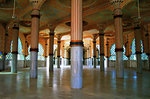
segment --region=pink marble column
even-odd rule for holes
[[[17,73],[17,61],[18,47],[18,43],[19,29],[19,22],[17,21],[16,20],[13,26],[13,37],[12,38],[13,44],[12,48],[13,46],[12,53],[12,58],[11,71],[13,73]]]
[[[83,41],[82,24],[82,0],[71,0],[71,40],[70,44],[71,48],[71,88],[78,88],[76,89],[82,88],[83,84],[83,73],[82,75],[83,69],[83,61],[82,63],[83,59]]]
[[[124,1],[122,0],[112,0],[112,3],[114,7],[114,19],[115,33],[115,40],[116,50],[115,48],[116,54],[116,72],[117,70],[116,77],[119,78],[124,78],[124,71],[123,56],[123,34],[122,19],[122,10],[120,6],[120,4]]]
[[[32,20],[31,33],[31,46],[30,50],[31,54],[31,62],[30,73],[30,77],[33,78],[37,78],[38,74],[38,59],[37,61],[38,55],[38,50],[39,36],[39,32],[40,18],[40,10],[38,9],[33,9],[32,12],[31,16]]]

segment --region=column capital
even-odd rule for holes
[[[32,4],[33,9],[38,9],[39,11],[41,7],[46,0],[30,0],[30,1]]]
[[[111,0],[111,4],[113,5],[114,9],[121,9],[121,5],[120,7],[121,3],[123,3],[124,0]]]
[[[134,17],[133,19],[134,29],[140,29],[140,23],[141,23],[138,17]]]
[[[62,34],[57,34],[56,36],[58,41],[60,41],[62,36],[60,35]]]
[[[104,31],[105,25],[103,24],[98,24],[97,27],[98,25],[99,33],[104,33]]]
[[[93,34],[93,41],[96,40],[97,34]]]
[[[14,22],[12,28],[15,29],[19,30],[19,20],[14,20]]]
[[[48,27],[50,32],[49,35],[54,35],[55,34],[54,30],[55,32],[55,26],[51,24],[49,24]]]

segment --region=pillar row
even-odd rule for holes
[[[116,77],[119,78],[123,78],[124,76],[124,71],[123,56],[123,34],[122,19],[122,10],[120,6],[120,4],[124,1],[122,0],[113,0],[112,3],[114,7],[114,19],[115,33],[115,40],[116,50],[115,48],[116,54],[116,72],[117,70]]]
[[[19,28],[19,23],[17,22],[15,22],[13,28],[13,35],[12,39],[13,43],[12,55],[12,59],[11,72],[13,73],[17,73],[17,61],[18,47],[18,42]]]
[[[82,63],[83,59],[83,40],[82,23],[82,0],[71,0],[71,40],[70,44],[71,48],[71,88],[82,88],[83,86],[83,61]]]

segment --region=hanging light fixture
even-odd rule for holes
[[[15,13],[16,5],[15,0],[14,0],[13,7],[13,13],[12,18],[15,19],[16,18]]]
[[[141,19],[140,8],[140,0],[137,0],[137,4],[138,14],[138,19]]]

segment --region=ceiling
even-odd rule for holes
[[[110,2],[110,0],[83,0],[83,20],[88,23],[84,26],[83,31],[84,34],[93,34],[98,33],[98,29],[97,25],[100,24],[104,24],[105,28],[104,32],[109,34],[114,35],[113,16],[113,8]],[[55,30],[56,34],[61,34],[68,35],[70,32],[70,26],[66,25],[67,22],[70,22],[71,9],[70,4],[71,0],[45,0],[45,1],[41,7],[41,12],[40,10],[41,15],[40,24],[40,32],[43,36],[43,33],[47,34],[48,36],[49,30],[47,27],[47,25],[51,24],[56,26]],[[19,18],[20,22],[20,32],[23,33],[30,33],[31,31],[31,17],[30,15],[32,10],[32,6],[29,0],[16,0],[16,8],[15,15]],[[124,0],[124,3],[120,6],[122,6],[123,16],[123,26],[126,31],[132,31],[133,19],[133,17],[136,17],[138,12],[137,11],[137,5],[136,0]],[[0,22],[3,23],[11,23],[13,19],[12,20],[13,6],[13,0],[1,0],[0,3],[0,14]],[[150,0],[140,0],[140,4],[141,18],[143,24],[145,24],[149,23],[150,19]]]

